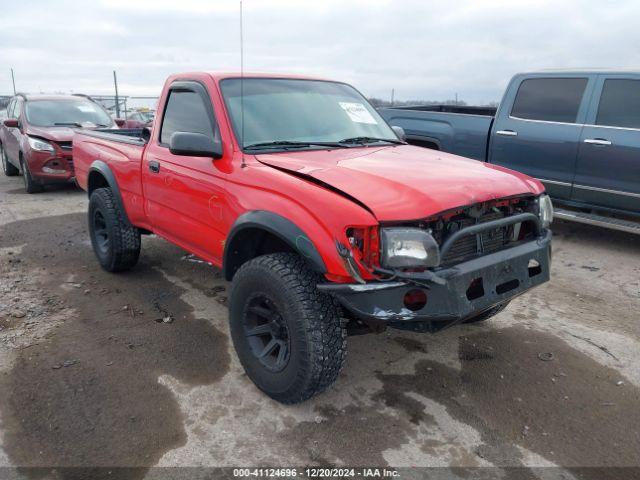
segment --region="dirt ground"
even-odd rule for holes
[[[362,466],[438,467],[459,479],[490,472],[490,477],[551,478],[631,478],[638,470],[601,470],[587,467],[640,467],[640,237],[578,225],[555,224],[552,281],[514,301],[507,310],[487,323],[454,328],[434,336],[396,331],[349,338],[348,360],[338,381],[329,391],[299,406],[281,406],[260,393],[244,375],[228,338],[226,299],[227,284],[216,270],[159,238],[144,237],[140,263],[133,271],[115,276],[99,269],[86,234],[86,194],[68,186],[33,195],[25,195],[20,178],[0,178],[0,466],[47,467],[14,473],[37,478],[71,478],[71,472],[51,467],[139,467],[108,478],[143,478],[155,470],[147,467],[280,466]]]

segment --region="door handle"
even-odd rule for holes
[[[158,173],[160,170],[160,164],[158,161],[152,160],[148,162],[148,164],[149,170],[154,173]]]
[[[497,135],[508,136],[516,136],[518,135],[516,131],[510,130],[499,130],[495,132]]]
[[[593,139],[586,139],[585,138],[584,143],[596,145],[607,146],[612,145],[612,142],[608,140],[599,138],[595,138]]]

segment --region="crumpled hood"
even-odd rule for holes
[[[29,126],[28,129],[27,134],[43,138],[49,140],[57,142],[65,142],[72,141],[74,134],[74,129],[67,127],[41,127]]]
[[[540,182],[526,175],[501,167],[429,149],[407,145],[392,147],[379,147],[310,151],[303,151],[256,155],[257,160],[264,164],[300,175],[311,177],[349,195],[368,207],[379,221],[410,220],[423,218],[454,208],[495,199],[524,194],[540,194],[545,190]]]
[[[56,142],[67,142],[72,141],[75,132],[74,131],[78,129],[82,130],[87,129],[92,130],[100,127],[85,127],[81,128],[77,127],[65,127],[61,126],[47,127],[30,126],[28,126],[27,134],[43,138],[44,139]],[[117,126],[112,126],[111,129],[117,129]]]

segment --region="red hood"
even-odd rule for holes
[[[32,135],[43,138],[49,140],[59,142],[63,142],[72,141],[74,135],[74,131],[72,128],[64,127],[44,127],[28,126],[27,134]]]
[[[50,127],[40,127],[29,125],[27,128],[27,134],[39,137],[56,142],[67,142],[72,141],[76,127],[64,127],[60,126]],[[117,129],[116,125],[110,128]],[[94,129],[92,127],[87,129]]]
[[[262,163],[317,179],[351,196],[367,206],[379,221],[408,220],[424,218],[454,208],[500,198],[523,194],[540,194],[545,190],[540,182],[526,175],[501,167],[433,150],[408,145],[395,147],[367,148],[278,153],[256,155],[257,159]]]

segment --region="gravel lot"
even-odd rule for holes
[[[381,334],[349,338],[348,359],[339,381],[326,393],[298,406],[281,406],[258,392],[242,372],[228,337],[225,282],[219,272],[159,238],[144,237],[140,264],[131,272],[114,276],[99,269],[87,237],[85,193],[68,186],[33,195],[25,195],[20,177],[0,179],[0,466],[68,467],[73,466],[146,467],[122,472],[118,477],[145,478],[152,466],[275,466],[330,465],[416,467],[460,467],[445,471],[461,478],[486,474],[526,478],[605,478],[608,471],[580,467],[640,467],[640,237],[573,224],[555,224],[552,282],[517,299],[506,311],[487,323],[455,328],[433,336],[389,330]],[[64,471],[27,471],[26,476],[61,478],[72,474]],[[640,473],[631,469],[616,472],[614,479]],[[512,470],[508,467],[552,467],[562,468]]]

